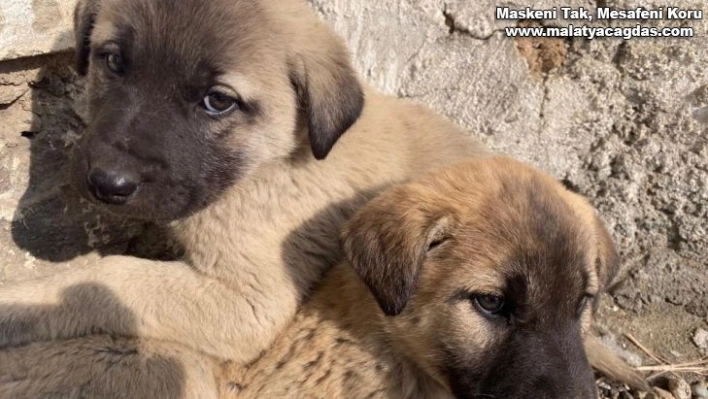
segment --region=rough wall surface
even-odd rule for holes
[[[516,26],[518,21],[495,21],[494,12],[497,2],[482,0],[311,0],[315,10],[343,35],[351,47],[357,68],[375,85],[389,93],[423,102],[468,128],[495,149],[530,162],[554,174],[569,187],[589,197],[606,220],[620,248],[626,277],[610,297],[605,298],[600,322],[628,349],[639,352],[619,337],[627,332],[671,361],[683,362],[708,353],[708,341],[700,338],[708,327],[708,50],[707,21],[655,21],[648,24],[693,26],[696,36],[691,39],[511,39],[504,36],[503,26]],[[102,252],[144,251],[157,232],[149,226],[133,225],[93,212],[77,200],[63,182],[68,150],[82,128],[79,116],[81,83],[67,65],[68,55],[0,62],[0,282],[28,278],[87,261],[97,255],[90,250],[100,247]],[[0,0],[5,20],[0,15],[0,60],[6,55],[8,10],[29,1]],[[504,5],[544,7],[573,5],[596,8],[595,1],[549,1],[507,1]],[[28,46],[28,55],[65,47],[66,31],[53,36],[54,42]],[[642,1],[644,7],[679,5],[708,11],[705,1],[680,2]],[[634,8],[639,2],[621,0],[601,3],[620,8]],[[36,0],[32,5],[52,2]]]
[[[14,58],[45,54],[49,52],[68,50],[73,46],[73,34],[68,28],[72,21],[74,6],[77,0],[0,0],[0,61]]]

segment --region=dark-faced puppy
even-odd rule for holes
[[[508,398],[592,398],[596,397],[593,375],[584,350],[583,337],[590,323],[593,303],[617,270],[618,257],[607,232],[587,202],[547,176],[519,163],[503,158],[494,158],[459,165],[436,174],[426,180],[397,189],[376,200],[349,228],[345,236],[345,247],[355,268],[372,291],[383,311],[390,316],[387,328],[399,348],[441,381],[447,382],[452,392],[459,398],[493,397]]]
[[[83,337],[97,332],[139,338],[139,345],[150,345],[151,340],[171,343],[222,359],[246,363],[257,357],[289,322],[324,272],[342,259],[338,237],[341,225],[363,204],[384,188],[442,166],[485,153],[484,147],[461,129],[423,106],[382,94],[366,86],[353,71],[345,43],[317,17],[306,0],[78,0],[75,17],[79,73],[86,75],[88,104],[87,127],[74,151],[72,181],[82,194],[101,207],[124,217],[167,223],[184,250],[184,260],[168,263],[124,257],[106,257],[84,268],[0,288],[0,349],[32,343]],[[88,365],[96,360],[79,350]],[[72,384],[63,374],[54,380]],[[106,303],[119,305],[107,311]]]
[[[418,181],[390,189],[361,209],[343,231],[343,244],[350,264],[342,264],[326,277],[324,283],[263,358],[244,369],[236,364],[225,367],[221,391],[234,398],[282,397],[365,398],[597,398],[594,377],[584,348],[595,302],[616,272],[618,260],[611,238],[589,203],[546,175],[507,157],[489,157],[439,170]],[[625,375],[635,375],[628,366],[622,365]]]
[[[76,16],[79,73],[88,75],[89,126],[74,155],[73,174],[75,186],[89,197],[121,215],[158,220],[172,220],[192,213],[212,202],[237,181],[263,166],[291,156],[294,150],[309,140],[316,159],[324,159],[340,135],[350,127],[360,114],[363,106],[363,93],[338,37],[320,37],[318,45],[327,50],[314,53],[307,50],[316,43],[309,36],[318,33],[317,29],[302,28],[284,39],[283,32],[299,21],[302,5],[295,2],[171,0],[83,0],[78,6]],[[307,122],[307,130],[297,124],[302,120]],[[271,8],[284,8],[275,14]]]

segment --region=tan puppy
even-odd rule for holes
[[[89,118],[87,129],[74,154],[73,177],[76,188],[95,203],[116,214],[171,224],[186,250],[186,261],[169,263],[112,256],[87,268],[0,289],[0,348],[100,333],[170,342],[205,354],[244,363],[253,360],[291,320],[299,304],[326,270],[341,259],[338,237],[340,226],[363,203],[381,189],[434,168],[482,153],[481,146],[451,123],[420,106],[380,94],[361,83],[352,70],[344,43],[313,14],[304,0],[80,0],[75,13],[79,71],[88,78]],[[153,341],[146,341],[144,349],[150,353]]]
[[[542,173],[505,157],[490,157],[453,166],[412,183],[392,188],[362,208],[344,230],[343,243],[349,262],[338,265],[326,277],[321,286],[266,353],[246,367],[230,362],[214,366],[221,398],[596,398],[594,379],[583,345],[595,302],[617,270],[617,255],[608,233],[587,202]],[[14,384],[8,384],[3,397],[34,397],[58,392],[70,397],[79,397],[76,392],[91,393],[94,398],[117,395],[123,397],[207,397],[216,395],[208,360],[176,347],[162,348],[162,354],[127,341],[98,336],[68,343],[65,350],[49,344],[36,344],[0,353],[0,372],[4,368],[17,370]],[[184,392],[183,376],[164,365],[181,358],[184,375],[195,377]],[[121,354],[143,355],[146,361],[128,361]],[[40,355],[48,361],[40,365],[35,361]]]

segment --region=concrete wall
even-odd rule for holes
[[[70,29],[72,22],[75,0],[0,0],[0,61],[22,57],[31,56],[70,49],[73,45],[73,35]]]

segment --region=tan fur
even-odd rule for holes
[[[472,362],[490,362],[504,350],[480,356],[497,339],[488,322],[472,310],[468,301],[455,298],[458,290],[496,289],[504,263],[502,255],[514,246],[487,232],[509,231],[521,242],[533,242],[524,225],[490,226],[486,221],[490,214],[502,215],[499,220],[511,220],[518,215],[529,220],[531,209],[520,203],[500,201],[500,196],[508,187],[540,197],[545,201],[568,205],[566,220],[577,233],[567,240],[589,240],[584,252],[588,258],[605,257],[611,243],[593,238],[607,234],[588,203],[550,178],[507,158],[491,157],[450,167],[416,182],[392,188],[361,209],[345,229],[343,241],[351,262],[341,263],[329,272],[315,293],[269,348],[248,364],[199,356],[172,344],[97,336],[58,344],[42,343],[0,352],[0,376],[19,375],[12,384],[0,384],[0,397],[34,397],[46,392],[72,392],[77,386],[100,397],[107,397],[107,387],[143,388],[142,397],[211,397],[240,398],[450,398],[447,356],[439,351],[442,346]],[[405,281],[411,274],[402,267],[387,271],[384,264],[365,264],[372,254],[383,259],[399,259],[401,253],[448,235],[449,239],[428,255],[403,256],[407,261],[420,262],[417,278],[397,316],[385,316],[369,288],[374,284]],[[639,383],[643,381],[591,336],[586,342],[590,360],[600,365],[611,361],[615,374]],[[162,386],[140,382],[139,378],[160,374],[160,363],[177,363],[173,385]],[[613,275],[589,267],[589,289],[598,294]],[[583,324],[591,322],[592,306],[584,308]],[[367,277],[367,273],[392,273],[388,276]],[[126,376],[134,375],[137,382],[130,384]],[[53,359],[39,365],[38,357]],[[547,281],[535,281],[543,290]],[[214,376],[205,370],[214,366]]]
[[[337,266],[330,272],[312,299],[306,303],[293,322],[262,357],[246,367],[232,363],[224,363],[218,378],[221,398],[439,398],[452,397],[445,385],[431,378],[404,353],[399,352],[396,346],[397,336],[387,332],[387,320],[366,288],[357,277],[349,265],[345,263]]]
[[[391,317],[383,314],[365,284],[358,280],[350,264],[339,264],[326,278],[311,300],[305,304],[290,326],[264,355],[246,367],[226,362],[219,378],[222,397],[237,398],[295,397],[300,398],[435,398],[453,397],[449,390],[446,357],[439,350],[444,346],[465,356],[475,356],[475,349],[484,348],[496,339],[487,321],[469,313],[466,301],[451,306],[450,299],[460,287],[492,288],[499,285],[499,271],[505,249],[513,249],[509,245],[481,234],[485,229],[505,229],[484,223],[485,215],[523,213],[535,210],[514,208],[514,204],[505,204],[498,195],[504,185],[512,186],[531,179],[540,186],[533,190],[545,198],[558,198],[569,207],[569,221],[575,218],[580,221],[582,235],[567,240],[589,240],[586,255],[590,264],[601,269],[588,268],[590,291],[599,295],[614,275],[612,267],[614,247],[602,223],[586,200],[568,191],[551,178],[509,159],[497,157],[459,164],[437,172],[420,181],[391,189],[364,207],[345,228],[343,243],[359,274],[370,286],[392,281],[387,290],[402,285],[415,272],[404,270],[417,260],[403,253],[419,247],[418,236],[426,243],[448,234],[455,238],[442,255],[426,255],[413,292],[398,315]],[[589,361],[613,377],[641,389],[648,389],[641,377],[590,334],[585,338]],[[388,260],[402,259],[401,268],[385,271],[395,263],[381,262],[371,265],[373,278],[357,262],[386,250]],[[592,306],[587,306],[583,314],[583,330],[587,331],[592,318]],[[524,234],[524,226],[506,226],[509,231]],[[522,184],[518,190],[530,190]],[[487,209],[487,199],[494,204]],[[535,281],[543,288],[545,281]],[[480,264],[469,259],[484,260]]]
[[[337,99],[345,88],[338,86],[345,75],[352,73],[346,49],[340,39],[313,15],[303,0],[260,1],[260,14],[248,14],[235,24],[251,42],[246,43],[233,74],[225,78],[231,82],[247,81],[244,95],[260,96],[263,116],[229,138],[229,144],[244,149],[248,155],[245,175],[215,202],[199,212],[173,224],[174,232],[187,250],[184,262],[157,262],[124,257],[108,257],[83,270],[73,270],[38,281],[29,281],[0,289],[0,349],[36,342],[68,339],[100,333],[145,339],[134,344],[152,351],[152,341],[168,341],[201,353],[242,363],[252,361],[292,319],[297,308],[326,269],[341,260],[337,230],[360,205],[384,188],[443,165],[485,153],[481,145],[458,127],[420,105],[381,94],[362,83],[365,100],[364,111],[324,160],[315,160],[309,147],[315,147],[308,126],[327,131],[343,104],[337,101],[309,105],[322,111],[317,123],[295,115],[296,108],[285,65],[274,62],[290,57],[295,80],[304,80],[312,103],[321,97]],[[82,0],[77,7],[77,31],[83,27],[82,13],[100,8],[94,31],[98,40],[108,40],[115,30],[111,24],[121,18],[120,8],[123,2]],[[27,356],[5,358],[1,380],[20,368],[23,361],[41,361],[40,353],[28,349]],[[273,34],[248,35],[249,31],[265,32],[264,23],[272,23]],[[224,7],[244,7],[244,2],[214,1]],[[97,87],[105,82],[89,73],[89,87]],[[90,352],[77,349],[76,356],[91,359]],[[54,379],[59,385],[68,383],[63,373]],[[225,54],[224,65],[232,65],[231,55]],[[32,380],[36,376],[30,373],[17,378]],[[97,67],[92,58],[88,69]],[[277,40],[292,41],[287,46]],[[167,24],[165,29],[178,29]]]

